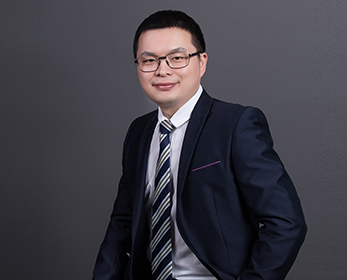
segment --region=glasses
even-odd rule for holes
[[[160,57],[153,55],[146,55],[138,57],[135,61],[139,68],[142,72],[152,72],[156,71],[159,67],[162,59],[165,59],[168,66],[173,69],[179,69],[188,66],[191,57],[198,55],[200,51],[190,54],[185,51],[181,51],[183,52],[178,52],[170,53],[165,56]]]

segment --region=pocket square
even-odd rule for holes
[[[206,168],[217,164],[221,162],[222,161],[215,161],[217,162],[213,162],[209,164],[196,168],[191,171],[193,172]]]

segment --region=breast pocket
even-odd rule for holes
[[[211,174],[224,170],[224,165],[222,161],[218,160],[206,164],[198,165],[192,169],[191,174],[192,175],[200,175],[204,174],[206,175]]]

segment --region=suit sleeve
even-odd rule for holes
[[[103,241],[100,247],[93,273],[93,280],[116,280],[123,279],[128,265],[131,247],[131,232],[132,210],[132,205],[128,187],[124,170],[125,160],[125,156],[123,152],[123,173],[119,184],[117,197],[115,201],[109,224]],[[126,145],[129,133],[128,134],[124,144],[123,151],[125,151],[126,149]]]
[[[245,280],[253,280],[257,279],[276,280],[284,279],[295,259],[306,234],[306,226],[300,202],[292,182],[284,168],[282,163],[273,148],[273,143],[265,117],[259,109],[248,107],[240,117],[236,125],[233,137],[232,150],[232,158],[237,184],[254,221],[258,228],[258,237],[254,244],[249,265],[243,271],[238,279]]]

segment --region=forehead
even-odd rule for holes
[[[160,55],[164,55],[173,50],[179,48],[184,49],[190,52],[194,52],[195,48],[192,42],[192,38],[191,34],[187,31],[179,28],[169,28],[150,30],[144,32],[140,35],[138,43],[138,47],[137,56],[139,56],[144,52],[157,54]]]

